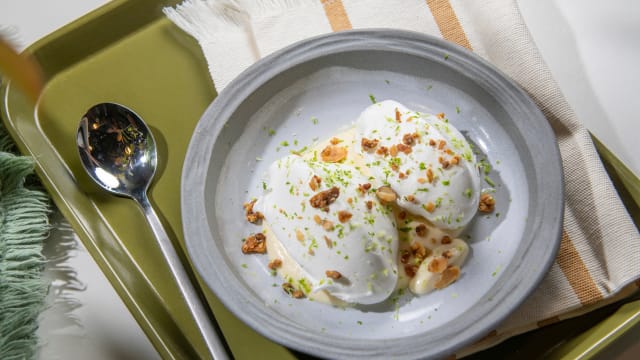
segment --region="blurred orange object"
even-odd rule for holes
[[[19,89],[33,101],[36,101],[41,91],[43,84],[43,78],[41,70],[36,61],[35,61],[27,55],[17,53],[12,46],[0,37],[0,74],[14,82]]]

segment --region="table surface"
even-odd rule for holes
[[[637,122],[636,97],[640,91],[640,46],[640,2],[633,0],[620,0],[614,3],[591,0],[547,0],[533,1],[517,0],[532,35],[560,87],[581,121],[628,166],[636,175],[640,175],[640,157],[635,149],[635,136],[640,133],[640,121]],[[52,222],[56,229],[45,246],[45,254],[48,259],[59,259],[51,262],[45,273],[52,281],[52,291],[47,300],[50,306],[41,316],[39,334],[41,341],[39,357],[43,359],[155,359],[159,357],[146,337],[61,214],[53,213]],[[26,1],[0,0],[0,31],[10,37],[19,49],[23,49],[38,39],[109,1],[107,0],[30,0]],[[627,336],[615,344],[602,358],[633,359],[640,355],[640,340]]]

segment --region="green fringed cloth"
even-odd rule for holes
[[[31,158],[15,155],[15,145],[0,123],[0,359],[6,360],[19,359],[32,359],[36,357],[38,341],[36,333],[38,326],[38,317],[44,306],[44,300],[48,290],[48,284],[43,277],[45,259],[42,253],[43,243],[49,232],[49,222],[50,202],[48,196],[41,188],[33,172],[34,166]]]

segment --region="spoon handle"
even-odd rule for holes
[[[196,291],[173,245],[158,216],[151,205],[146,194],[143,194],[134,198],[140,205],[149,224],[160,246],[160,248],[166,260],[199,329],[207,345],[210,356],[214,359],[225,360],[229,358],[224,346],[220,341],[218,334],[213,324],[213,320],[208,313],[203,302]]]

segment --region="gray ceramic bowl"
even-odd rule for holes
[[[300,42],[260,60],[234,80],[207,109],[194,132],[184,164],[181,195],[184,230],[188,252],[200,275],[232,313],[263,335],[292,349],[327,358],[428,358],[445,356],[489,333],[532,292],[551,266],[559,245],[563,211],[563,180],[560,156],[553,132],[536,106],[520,88],[485,61],[462,48],[423,34],[391,30],[345,31]],[[467,230],[471,252],[459,280],[445,289],[420,298],[407,294],[394,306],[390,301],[379,305],[341,309],[311,301],[290,299],[278,285],[282,282],[268,273],[266,255],[242,255],[240,239],[260,229],[245,222],[242,203],[260,194],[262,178],[268,165],[291,150],[311,143],[314,138],[326,138],[353,122],[370,101],[370,94],[379,100],[394,99],[413,109],[447,113],[449,120],[474,144],[480,158],[486,158],[495,166],[489,175],[496,186],[497,210],[490,216],[477,216]],[[286,140],[289,148],[280,144]]]

